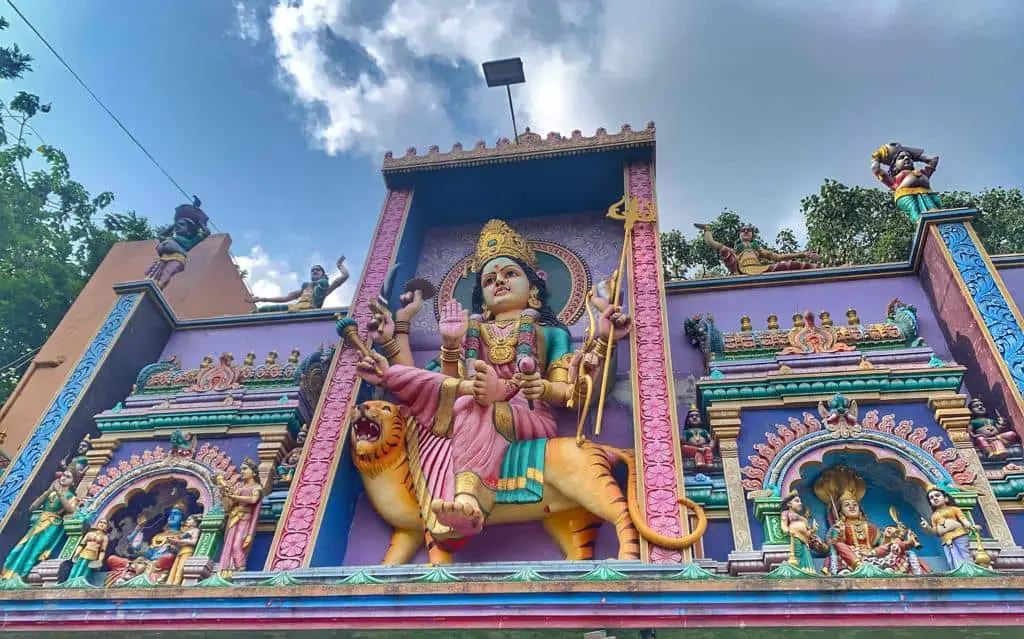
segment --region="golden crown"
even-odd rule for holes
[[[537,270],[536,254],[526,239],[501,220],[493,219],[485,224],[480,234],[475,255],[470,268],[474,272],[479,272],[490,260],[500,257],[517,258],[533,269]]]

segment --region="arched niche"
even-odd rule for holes
[[[919,524],[920,519],[930,517],[931,509],[927,502],[926,487],[936,481],[927,477],[911,463],[886,455],[877,449],[864,446],[848,445],[821,449],[821,455],[811,455],[794,464],[794,470],[783,494],[796,490],[820,527],[819,533],[824,537],[831,521],[830,515],[831,505],[821,502],[812,488],[822,473],[835,466],[845,466],[853,470],[865,480],[866,492],[860,504],[869,520],[880,529],[895,523],[889,508],[894,509],[897,518],[917,534],[922,546],[917,552],[933,569],[944,570],[946,566],[937,538],[923,531]]]

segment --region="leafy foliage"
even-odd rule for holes
[[[4,401],[27,366],[33,352],[43,344],[113,244],[119,241],[155,238],[156,233],[146,219],[131,211],[120,213],[108,212],[115,196],[107,191],[93,197],[80,183],[72,180],[67,157],[55,147],[46,145],[33,149],[27,141],[34,118],[51,110],[37,95],[19,91],[7,104],[0,102],[0,405]],[[11,45],[0,47],[0,79],[17,80],[30,70],[31,57]],[[0,17],[0,31],[9,24]]]
[[[818,193],[803,198],[801,206],[808,237],[806,249],[818,252],[821,266],[864,265],[908,260],[915,229],[908,217],[895,206],[891,192],[877,188],[850,187],[833,180],[826,180]],[[993,255],[1024,252],[1024,195],[1019,188],[988,188],[977,194],[960,191],[940,193],[945,208],[972,207],[979,212],[973,224],[988,252]],[[689,239],[676,229],[662,234],[663,263],[666,279],[719,275],[726,273],[716,253],[704,244],[699,230]],[[740,226],[739,215],[726,209],[712,225],[715,238],[728,246],[735,244]],[[794,253],[802,250],[792,229],[781,229],[775,239],[776,251],[782,253]]]

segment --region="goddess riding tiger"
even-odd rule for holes
[[[483,227],[469,271],[475,275],[471,310],[452,299],[442,304],[439,323],[441,350],[434,367],[416,368],[408,340],[410,321],[425,303],[419,289],[404,294],[394,317],[384,305],[377,305],[368,331],[381,352],[368,352],[357,367],[362,379],[391,393],[416,426],[405,430],[415,440],[404,442],[412,470],[420,469],[422,487],[412,486],[431,540],[449,548],[482,531],[484,523],[543,518],[546,512],[564,513],[582,506],[590,515],[613,522],[620,534],[620,556],[636,557],[638,550],[625,532],[634,525],[647,529],[640,518],[596,499],[623,499],[616,483],[617,497],[602,485],[586,484],[594,495],[582,495],[574,486],[552,483],[551,477],[573,476],[580,483],[612,476],[586,477],[584,467],[591,462],[610,468],[614,460],[632,461],[631,453],[590,443],[578,448],[576,440],[556,440],[557,424],[551,409],[583,401],[581,377],[590,377],[591,387],[610,344],[630,334],[631,318],[595,292],[591,300],[601,315],[585,348],[574,351],[569,331],[549,305],[547,284],[530,243],[500,220],[491,220]],[[365,455],[374,432],[381,436],[380,413],[385,409],[376,407],[377,418],[359,416],[352,427],[357,463],[361,446]],[[658,538],[657,545],[676,548],[692,546],[700,534],[676,539]],[[503,514],[512,503],[534,515]],[[655,534],[648,528],[643,536],[654,541]],[[562,446],[576,448],[571,456]]]
[[[699,505],[684,497],[679,502],[694,511],[697,521],[692,533],[675,539],[651,531],[639,510],[636,492],[636,469],[633,451],[587,441],[578,446],[576,439],[566,437],[513,444],[506,458],[506,469],[514,466],[507,457],[530,458],[524,470],[514,471],[500,482],[495,505],[488,518],[489,525],[540,520],[568,560],[593,560],[594,548],[601,521],[613,524],[618,542],[618,560],[635,560],[640,558],[640,536],[658,546],[673,549],[687,549],[696,543],[706,530],[707,517]],[[449,564],[466,538],[453,538],[431,508],[431,491],[451,487],[444,474],[451,463],[451,439],[440,437],[414,419],[407,408],[384,401],[365,401],[354,410],[349,431],[353,459],[374,509],[393,527],[392,538],[381,563],[388,565],[409,563],[424,544],[431,564]],[[625,498],[612,472],[619,461],[628,465],[627,494]]]

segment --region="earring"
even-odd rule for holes
[[[535,310],[539,310],[543,305],[539,297],[539,291],[537,287],[532,287],[530,291],[530,297],[528,301],[528,305]]]
[[[482,303],[481,306],[482,315],[485,320],[489,320],[491,317],[491,313],[486,304],[487,303]]]

